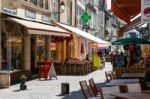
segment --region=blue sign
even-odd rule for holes
[[[137,36],[136,32],[129,32],[130,37],[136,38]]]

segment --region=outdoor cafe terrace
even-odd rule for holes
[[[81,61],[77,59],[68,59],[68,61],[60,62],[54,62],[55,69],[57,73],[57,74],[66,75],[84,75],[90,73],[95,70],[97,69],[93,67],[93,63],[94,62],[85,60]]]

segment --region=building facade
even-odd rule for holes
[[[24,73],[28,75],[31,74],[37,74],[41,62],[45,61],[49,61],[60,62],[66,60],[66,58],[77,58],[83,60],[87,54],[91,54],[92,58],[93,49],[90,48],[90,44],[94,42],[86,39],[90,39],[83,35],[81,36],[74,33],[67,29],[63,29],[54,25],[55,21],[72,26],[78,31],[83,30],[87,33],[93,36],[93,35],[99,38],[104,38],[104,15],[103,11],[100,11],[97,4],[99,0],[93,1],[95,0],[37,0],[0,0],[0,25],[1,23],[0,30],[0,59],[0,72],[6,72],[13,81],[12,74],[17,72],[21,72],[20,75]],[[84,23],[81,19],[81,15],[86,11],[91,14],[91,19],[88,23],[89,27],[88,30],[83,28]],[[61,12],[60,5],[63,1],[65,5],[65,10]],[[81,46],[83,46],[85,51],[81,51]],[[13,77],[16,79],[18,77]]]
[[[22,72],[19,74],[23,73],[28,75],[32,73],[32,74],[36,74],[38,72],[37,69],[38,69],[40,65],[39,63],[43,61],[51,61],[51,60],[56,58],[57,59],[56,53],[53,53],[53,50],[56,50],[56,46],[54,49],[50,49],[52,48],[51,44],[55,43],[54,38],[58,38],[58,37],[62,38],[66,37],[66,33],[69,36],[71,35],[67,33],[68,31],[66,31],[57,27],[53,26],[50,25],[51,13],[51,9],[50,4],[52,0],[19,0],[15,1],[11,0],[0,0],[0,24],[1,22],[0,31],[0,39],[1,43],[0,58],[0,72],[4,72],[9,75],[12,79],[11,74],[12,74],[16,72]],[[65,33],[61,33],[64,31]]]

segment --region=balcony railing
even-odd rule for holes
[[[39,3],[38,0],[23,0],[25,1],[35,5],[39,7],[44,8],[48,10],[48,2],[45,2],[45,5],[44,3],[40,1]]]

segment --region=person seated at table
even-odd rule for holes
[[[144,59],[142,57],[141,60],[137,63],[136,63],[132,66],[137,67],[143,67],[144,65]]]
[[[146,57],[144,62],[146,66],[150,66],[150,55]]]

